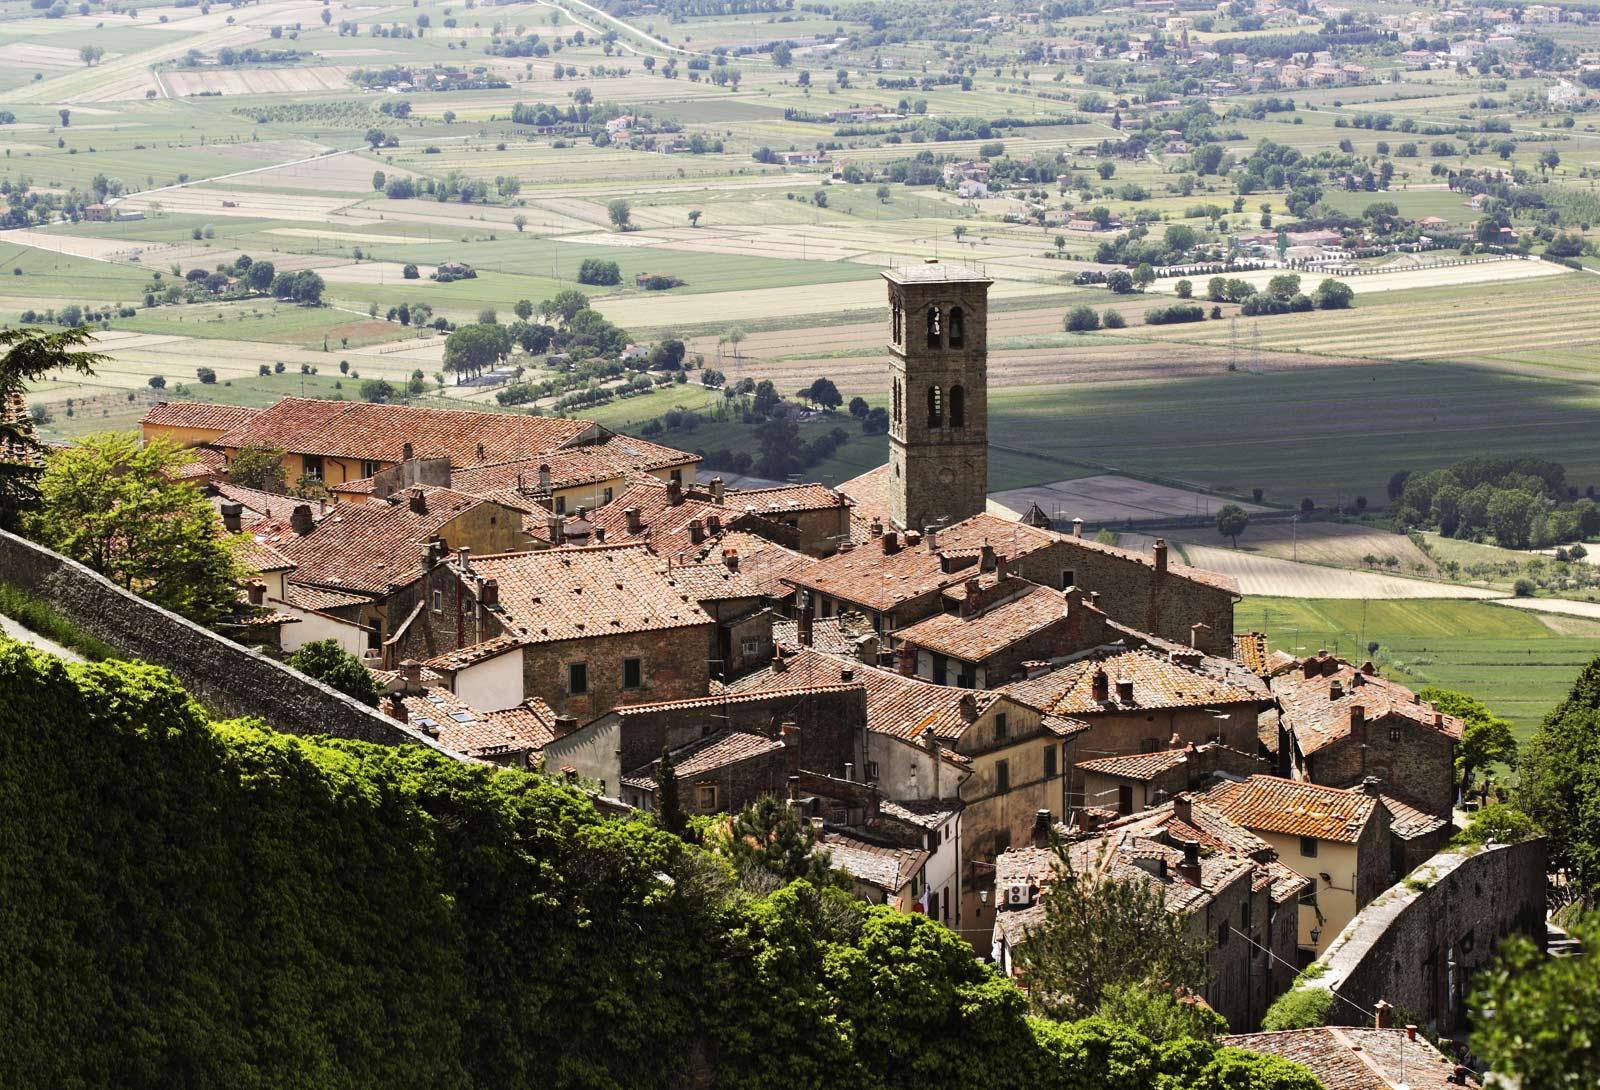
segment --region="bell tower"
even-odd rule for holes
[[[928,525],[952,523],[985,511],[987,488],[987,293],[992,280],[970,268],[930,260],[922,265],[885,271],[890,305],[890,376],[891,380],[889,486],[890,518],[896,528],[922,530]]]

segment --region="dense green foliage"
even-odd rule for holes
[[[1333,1001],[1332,993],[1324,989],[1296,987],[1278,997],[1263,1016],[1261,1030],[1274,1031],[1319,1027],[1325,1024]]]
[[[1493,714],[1483,702],[1469,695],[1440,687],[1429,686],[1418,692],[1418,699],[1430,704],[1443,713],[1461,718],[1464,723],[1462,740],[1457,747],[1455,762],[1461,791],[1471,789],[1475,771],[1496,763],[1502,763],[1515,767],[1518,749],[1511,722]]]
[[[1454,843],[1463,845],[1495,843],[1500,844],[1515,844],[1543,834],[1536,823],[1526,814],[1512,805],[1500,803],[1492,803],[1483,807],[1474,814],[1464,829],[1453,838]]]
[[[373,676],[359,660],[341,648],[336,640],[330,638],[305,643],[288,658],[288,665],[369,706],[376,706],[379,694],[378,686]]]
[[[169,441],[157,439],[142,445],[136,435],[110,432],[86,437],[74,446],[52,452],[38,485],[40,503],[27,522],[28,534],[47,546],[87,565],[113,582],[197,623],[210,624],[236,609],[242,569],[236,559],[234,540],[219,535],[216,512],[197,487],[172,475],[190,460],[190,454]]]
[[[7,1086],[185,1088],[299,1086],[457,1088],[847,1087],[920,1089],[982,1085],[1001,1071],[1029,1086],[1067,1090],[1315,1090],[1316,1083],[1294,1066],[1185,1039],[1156,1046],[1130,1029],[1099,1020],[1070,1024],[1029,1022],[1024,997],[945,927],[798,881],[761,898],[740,893],[727,864],[642,820],[603,820],[583,793],[525,772],[469,766],[419,748],[296,739],[244,722],[212,724],[166,671],[134,663],[73,666],[0,640],[0,923],[0,1082]]]
[[[1600,919],[1592,915],[1572,927],[1572,934],[1582,942],[1584,952],[1576,957],[1548,958],[1528,939],[1517,934],[1505,940],[1497,967],[1477,978],[1482,987],[1474,997],[1474,1007],[1493,1011],[1493,1017],[1477,1020],[1471,1046],[1498,1075],[1531,1089],[1560,1090],[1600,1085],[1600,974],[1595,963],[1600,944]]]
[[[1579,675],[1565,700],[1553,709],[1520,752],[1517,805],[1548,833],[1553,865],[1570,867],[1580,890],[1591,905],[1600,894],[1600,657],[1590,662]]]
[[[1507,548],[1541,547],[1592,537],[1600,532],[1600,508],[1591,498],[1581,498],[1567,485],[1565,468],[1560,463],[1538,458],[1496,459],[1480,457],[1464,460],[1434,472],[1397,474],[1391,479],[1392,516],[1401,527],[1434,526],[1444,535],[1481,541],[1492,535],[1496,543]]]
[[[1097,1016],[1130,1028],[1157,1043],[1187,1038],[1210,1040],[1228,1032],[1229,1028],[1225,1019],[1209,1006],[1190,997],[1177,995],[1171,989],[1140,984],[1121,984],[1105,989],[1096,1012]]]
[[[26,414],[12,411],[13,399],[20,399],[28,383],[43,379],[47,374],[72,371],[92,376],[94,365],[104,360],[102,355],[78,350],[80,346],[90,342],[93,336],[85,328],[48,332],[34,327],[0,331],[0,347],[6,350],[0,358],[0,529],[17,530],[23,513],[36,507],[40,499],[38,487],[44,451]]]

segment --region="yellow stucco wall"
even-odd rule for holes
[[[142,440],[146,443],[158,438],[166,439],[184,447],[192,447],[211,442],[225,433],[224,429],[184,427],[143,423],[141,427]]]

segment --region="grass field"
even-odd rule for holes
[[[1368,656],[1367,644],[1378,642],[1377,660],[1385,675],[1414,688],[1435,685],[1470,693],[1515,724],[1519,736],[1526,737],[1546,712],[1563,697],[1580,669],[1600,653],[1600,621],[1526,613],[1487,603],[1427,600],[1411,601],[1354,601],[1280,598],[1248,598],[1236,608],[1235,630],[1265,631],[1273,647],[1303,656],[1323,648],[1358,662]]]

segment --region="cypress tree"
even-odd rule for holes
[[[680,804],[677,775],[668,750],[664,747],[656,769],[657,793],[657,821],[660,827],[670,832],[681,833],[687,824]]]

